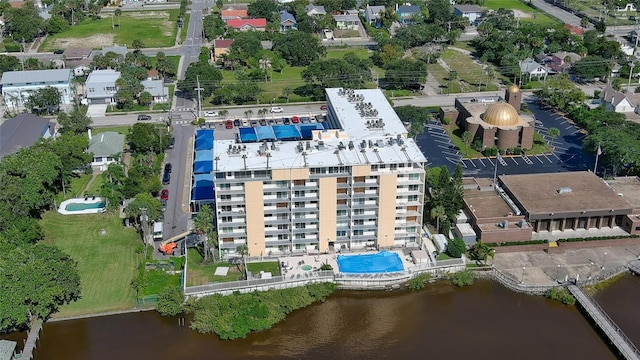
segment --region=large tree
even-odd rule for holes
[[[206,262],[211,254],[211,247],[213,247],[214,253],[217,246],[217,236],[214,225],[215,215],[212,207],[208,205],[203,205],[194,220],[194,227],[198,235],[203,246],[204,259]]]
[[[162,219],[162,202],[148,193],[140,193],[135,196],[135,200],[128,204],[125,210],[126,217],[133,219],[135,223],[140,223],[140,217],[143,213],[145,211],[149,221],[156,221]]]
[[[12,329],[23,326],[35,318],[45,319],[57,311],[60,305],[76,300],[81,297],[80,280],[76,262],[61,250],[55,247],[42,245],[30,245],[13,247],[9,245],[3,245],[0,241],[0,251],[4,254],[0,258],[0,292],[3,296],[0,296],[0,330]]]
[[[202,62],[198,62],[190,65],[185,74],[185,79],[178,82],[178,88],[185,94],[190,97],[195,97],[198,83],[202,89],[201,94],[202,98],[209,97],[219,85],[222,79],[222,73],[214,67]]]
[[[586,79],[591,80],[597,77],[604,79],[608,77],[608,73],[610,65],[610,61],[607,61],[600,56],[587,56],[577,61],[573,66],[576,75],[582,78]]]
[[[389,62],[386,66],[385,71],[385,87],[392,89],[406,89],[410,88],[416,84],[421,84],[425,82],[427,74],[427,64],[421,61],[410,59],[400,59]]]
[[[20,8],[11,8],[4,12],[5,26],[5,31],[14,39],[19,42],[28,42],[34,39],[44,27],[42,18],[40,17],[36,8],[33,2],[27,2]]]
[[[282,57],[292,66],[307,66],[312,62],[322,57],[326,54],[326,50],[317,37],[303,32],[291,31],[275,38],[273,44],[273,50],[281,54]]]
[[[91,118],[86,115],[87,107],[81,107],[79,108],[75,108],[68,114],[64,112],[58,114],[58,123],[61,127],[60,131],[63,133],[67,133],[80,134],[87,132],[92,122]]]
[[[341,59],[320,59],[313,62],[302,72],[302,79],[308,84],[324,88],[342,87],[349,88],[360,88],[364,87],[365,83],[372,80],[371,68],[371,61],[368,59],[360,59],[353,53],[348,53]]]
[[[281,7],[275,0],[257,0],[248,6],[248,15],[257,18],[265,18],[269,20],[276,14],[278,13]]]
[[[572,82],[571,82],[567,74],[561,74],[548,78],[541,89],[535,91],[534,95],[538,96],[541,100],[558,109],[568,110],[572,107],[581,104],[585,99],[584,93]]]
[[[56,88],[49,86],[35,90],[35,91],[30,95],[26,103],[26,107],[30,109],[32,113],[41,114],[49,114],[58,113],[61,101],[60,91]]]
[[[137,154],[153,153],[157,154],[161,153],[168,144],[170,140],[170,136],[166,130],[166,127],[148,123],[137,123],[132,126],[128,135],[127,136],[131,151]]]
[[[235,34],[233,43],[227,56],[227,59],[235,64],[246,65],[250,63],[252,59],[258,57],[262,49],[260,39],[250,32],[241,32],[236,34]]]

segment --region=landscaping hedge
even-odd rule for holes
[[[548,243],[548,240],[531,240],[527,241],[516,241],[512,242],[492,243],[487,243],[485,244],[491,247],[511,246],[530,245],[543,244]]]
[[[602,236],[598,237],[578,238],[571,238],[561,239],[557,240],[558,243],[567,242],[579,242],[590,241],[611,240],[616,240],[630,238],[636,238],[640,237],[640,235],[628,235],[626,236]]]

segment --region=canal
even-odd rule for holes
[[[162,318],[154,312],[146,312],[45,324],[35,360],[72,359],[249,359],[253,358],[330,359],[413,358],[457,358],[472,357],[478,359],[514,358],[522,359],[565,358],[615,359],[614,354],[578,310],[547,299],[513,293],[490,281],[483,280],[470,287],[458,289],[447,282],[438,282],[419,292],[338,292],[325,302],[294,312],[274,328],[237,341],[221,341],[214,335],[199,334],[179,325],[176,318]],[[636,299],[640,289],[637,282],[628,286],[635,289]],[[606,299],[610,296],[603,291],[601,298]],[[629,297],[629,307],[634,305]]]

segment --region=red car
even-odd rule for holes
[[[299,118],[297,116],[293,116],[291,121],[293,122],[291,123],[299,123]]]
[[[169,190],[167,189],[163,189],[160,196],[161,200],[167,201],[169,196]]]
[[[320,108],[320,110],[326,111],[327,110],[327,106],[326,105],[322,105]]]
[[[233,122],[232,120],[227,120],[226,123],[226,129],[232,129],[234,127]]]

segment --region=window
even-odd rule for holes
[[[222,212],[230,212],[232,211],[232,207],[230,206],[221,206],[220,208]]]
[[[418,201],[418,196],[416,195],[412,195],[408,196],[408,201]]]
[[[306,224],[304,223],[297,223],[296,225],[295,223],[295,228],[298,229],[304,229],[306,228]]]
[[[409,179],[412,180],[420,180],[420,175],[418,174],[409,174]]]
[[[354,215],[363,215],[364,213],[364,209],[354,209],[353,212]]]
[[[231,227],[223,227],[222,230],[223,233],[229,233],[233,232],[233,228]]]
[[[220,198],[221,200],[226,201],[231,201],[231,195],[221,195]]]
[[[409,191],[419,191],[419,185],[409,185]]]
[[[353,234],[355,235],[353,236],[358,236],[363,235],[363,230],[354,230]]]
[[[294,180],[294,185],[297,186],[305,186],[306,182],[305,180]]]
[[[288,198],[288,194],[285,192],[277,192],[277,198],[279,199]]]
[[[289,239],[289,235],[287,234],[279,234],[278,236],[278,240],[287,240]]]
[[[305,191],[295,191],[294,193],[295,197],[304,197],[305,195]]]
[[[364,220],[360,219],[357,219],[353,221],[354,225],[364,225]]]
[[[222,223],[226,223],[234,221],[232,220],[234,219],[230,216],[225,216],[221,217],[221,219]]]
[[[230,189],[230,185],[232,184],[226,183],[227,184],[222,183],[224,184],[219,184],[220,188],[220,189],[227,190],[225,189]]]
[[[279,224],[277,228],[279,229],[277,230],[287,230],[289,228],[288,224]]]
[[[347,215],[347,211],[345,210],[337,210],[337,216],[345,216]]]
[[[340,230],[336,232],[336,235],[337,237],[346,236],[346,231],[342,230]]]

